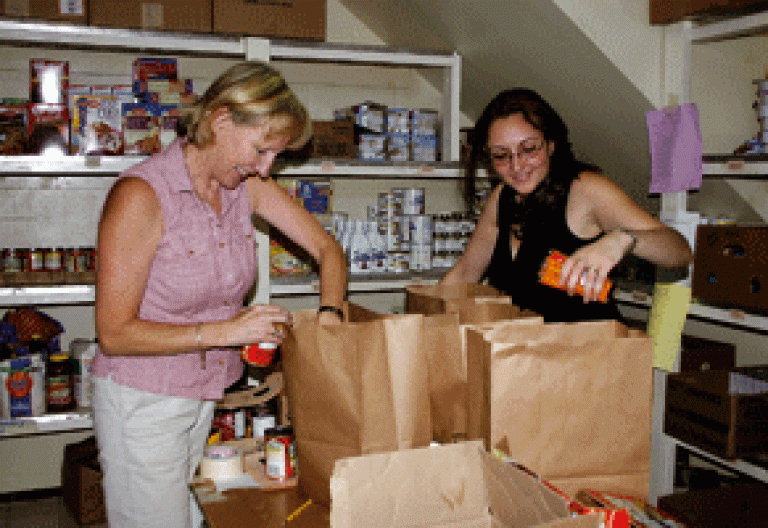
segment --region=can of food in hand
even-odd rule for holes
[[[556,250],[552,250],[548,256],[542,264],[539,274],[539,283],[562,290],[566,290],[568,286],[560,284],[560,276],[562,267],[568,257]],[[603,287],[598,296],[598,300],[603,303],[607,302],[612,282],[607,278],[604,282]],[[582,297],[585,293],[583,285],[584,277],[582,276],[576,286],[575,292]]]
[[[245,345],[242,350],[242,359],[248,363],[259,366],[268,366],[274,357],[278,344],[269,342],[263,342],[250,345]]]
[[[297,463],[294,436],[292,426],[278,426],[278,427],[266,429],[264,433],[266,466],[265,465],[266,476],[273,479],[280,480],[290,479],[296,476],[296,467]]]

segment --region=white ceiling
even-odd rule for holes
[[[644,206],[653,212],[658,210],[658,199],[648,195],[651,165],[645,116],[653,107],[651,103],[567,16],[552,0],[340,0],[348,9],[389,45],[414,48],[451,50],[460,54],[463,60],[461,110],[474,120],[494,95],[501,90],[517,86],[534,88],[556,108],[568,124],[575,152],[583,159],[598,165]]]

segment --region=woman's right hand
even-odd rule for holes
[[[234,327],[230,334],[234,346],[248,345],[253,343],[266,342],[281,343],[285,336],[284,327],[292,324],[290,313],[282,307],[266,304],[258,304],[243,308],[230,322]]]

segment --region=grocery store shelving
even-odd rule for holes
[[[0,420],[0,437],[12,437],[32,435],[57,433],[78,430],[89,429],[93,427],[92,417],[90,411],[86,409],[80,409],[72,412],[64,413],[46,414],[42,416],[7,419]]]

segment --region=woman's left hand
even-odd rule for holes
[[[632,243],[632,237],[621,231],[612,231],[601,237],[596,241],[579,249],[566,260],[562,267],[560,277],[560,284],[566,287],[569,295],[575,295],[578,284],[584,288],[584,303],[598,301],[609,273],[622,259]]]

